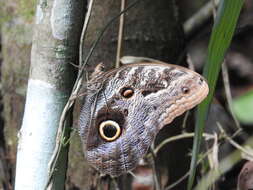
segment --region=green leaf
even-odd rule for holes
[[[218,76],[220,71],[221,65],[224,59],[225,54],[231,42],[239,15],[244,2],[243,0],[221,0],[218,9],[211,35],[211,37],[208,48],[208,52],[204,69],[204,76],[208,82],[210,91],[208,96],[198,107],[196,116],[197,116],[195,128],[195,133],[193,149],[192,158],[190,169],[190,176],[189,176],[187,189],[191,190],[193,185],[196,171],[196,167],[198,155],[200,149],[200,145],[205,124],[207,117],[210,104],[212,101],[215,89]]]
[[[253,109],[253,89],[245,94],[233,100],[232,104],[232,108],[236,117],[237,117],[239,121],[245,124],[252,124],[253,122],[253,115],[252,117]]]

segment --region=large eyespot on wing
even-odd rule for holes
[[[116,140],[119,136],[120,138],[121,133],[121,129],[118,123],[112,120],[108,120],[101,122],[99,126],[99,133],[100,137],[106,141],[110,142]]]

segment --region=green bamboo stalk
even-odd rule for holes
[[[20,131],[17,158],[16,176],[15,185],[15,190],[44,190],[48,180],[48,164],[54,150],[58,125],[61,114],[70,94],[77,75],[77,70],[71,63],[78,64],[79,43],[85,12],[85,1],[57,0],[51,0],[43,1],[38,1],[37,8],[31,56],[31,63],[26,100],[25,111],[22,126]],[[49,189],[64,189],[67,165],[67,161],[68,145],[61,153],[61,159],[56,168],[52,182]],[[71,121],[69,117],[67,124],[69,129]]]

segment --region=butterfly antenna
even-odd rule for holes
[[[110,109],[108,105],[107,99],[105,93],[103,91],[103,94],[105,101],[107,109],[107,113],[108,113]]]
[[[131,171],[127,172],[131,175],[133,176],[131,177],[138,178],[132,171]]]
[[[96,109],[97,101],[99,93],[99,92],[95,94],[95,100],[93,105],[94,105],[93,109],[91,109],[91,111],[89,125],[90,127],[92,124],[92,119],[94,115]]]
[[[87,71],[85,69],[85,72],[86,84],[89,80],[89,76]]]

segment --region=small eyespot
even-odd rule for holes
[[[205,80],[201,77],[200,76],[199,82],[200,86],[204,81]]]
[[[109,120],[105,120],[107,121],[103,121],[99,126],[99,133],[102,139],[103,138],[105,140],[110,142],[115,140],[119,137],[121,133],[121,129],[119,125],[115,121]]]
[[[187,94],[191,91],[190,90],[188,87],[184,87],[183,86],[182,91],[184,94]]]
[[[134,92],[134,90],[130,87],[124,87],[121,91],[121,95],[125,98],[131,98],[133,96]]]

